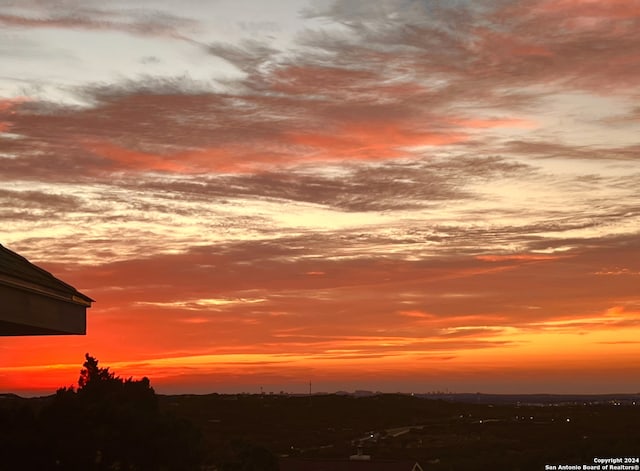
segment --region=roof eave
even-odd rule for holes
[[[86,307],[91,307],[91,303],[96,302],[91,298],[77,291],[74,293],[63,293],[52,290],[42,286],[0,273],[0,283],[23,290],[28,291],[53,298],[73,303],[82,305]]]

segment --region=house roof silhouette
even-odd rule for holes
[[[1,245],[0,246],[0,335],[8,336],[25,335],[86,334],[86,310],[94,300],[78,291],[72,286],[60,280],[47,271],[31,263],[25,258]]]

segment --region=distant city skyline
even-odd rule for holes
[[[455,0],[291,0],[265,3],[252,0],[108,2],[69,0],[62,2],[12,2],[0,4],[0,242],[97,300],[88,313],[87,336],[1,338],[0,343],[0,392],[47,394],[76,381],[86,351],[124,377],[148,376],[157,392],[259,392],[259,388],[305,393],[311,380],[317,390],[449,391],[499,393],[595,393],[640,391],[640,53],[640,4],[634,0]]]

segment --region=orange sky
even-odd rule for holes
[[[347,390],[497,392],[637,392],[640,369],[640,216],[639,1],[456,1],[445,7],[431,0],[283,2],[268,10],[252,0],[212,2],[206,5],[194,0],[122,8],[77,0],[53,7],[38,4],[0,6],[1,43],[1,60],[11,72],[0,76],[0,242],[97,300],[89,311],[87,336],[3,338],[0,344],[0,390],[43,395],[75,382],[86,351],[123,376],[148,376],[159,392],[307,391],[311,380],[315,391]]]

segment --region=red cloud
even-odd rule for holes
[[[579,17],[587,17],[602,21],[610,19],[636,19],[640,17],[640,4],[635,0],[608,0],[605,2],[594,0],[542,0],[534,8],[534,10],[543,14],[550,14],[556,16],[565,15],[569,15],[574,18]]]
[[[498,33],[491,29],[480,30],[481,45],[476,52],[487,65],[479,63],[479,72],[500,81],[527,83],[565,87],[601,92],[606,89],[609,94],[624,93],[640,79],[640,70],[637,66],[640,34],[633,19],[640,17],[638,1],[615,0],[610,2],[598,2],[587,0],[538,0],[540,1],[511,3],[493,12],[489,17],[496,24],[509,25]]]
[[[9,130],[13,125],[12,121],[8,119],[15,115],[15,111],[21,104],[29,101],[29,99],[25,97],[21,97],[13,98],[9,99],[0,97],[0,128],[0,132],[5,132]],[[4,115],[5,120],[1,119]]]
[[[10,112],[19,105],[29,101],[29,99],[25,97],[19,97],[15,98],[0,98],[0,113]]]
[[[421,146],[439,146],[457,143],[465,140],[468,137],[461,133],[427,132],[419,132],[404,130],[392,124],[375,123],[362,123],[346,125],[332,133],[323,134],[310,132],[294,133],[289,136],[292,143],[312,149],[311,159],[315,161],[348,160],[379,160],[400,157],[405,157],[410,154],[402,147]]]
[[[109,160],[116,171],[121,171],[132,170],[148,172],[158,171],[182,173],[185,169],[185,164],[167,157],[159,155],[130,150],[110,143],[105,141],[99,142],[95,141],[85,143],[85,148],[93,153]]]
[[[492,262],[515,261],[522,261],[526,262],[531,261],[546,261],[557,260],[562,258],[566,258],[568,256],[556,255],[532,254],[498,254],[496,255],[480,255],[475,257],[476,259],[484,261]]]
[[[518,118],[489,118],[487,119],[455,119],[451,120],[452,124],[466,128],[486,129],[487,128],[517,128],[530,129],[536,127],[536,123],[530,120]]]

